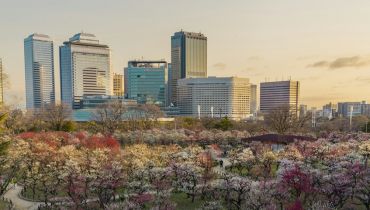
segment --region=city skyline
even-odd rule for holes
[[[248,77],[252,83],[258,84],[268,79],[272,81],[290,78],[301,81],[301,103],[319,107],[329,102],[370,100],[365,90],[370,90],[369,66],[370,55],[370,31],[366,26],[370,3],[365,1],[354,2],[341,1],[313,1],[302,3],[287,1],[280,3],[269,1],[236,1],[229,5],[226,1],[215,2],[207,1],[191,1],[187,3],[164,1],[164,6],[154,11],[155,2],[146,1],[140,4],[133,1],[120,2],[112,1],[106,5],[102,2],[90,0],[88,6],[83,1],[74,3],[74,7],[68,6],[68,1],[47,5],[47,1],[36,0],[31,2],[15,0],[6,2],[0,9],[1,14],[5,17],[0,19],[5,33],[0,34],[0,52],[5,72],[10,75],[11,90],[6,90],[5,101],[17,104],[25,105],[25,90],[24,77],[23,48],[23,38],[35,32],[49,35],[54,42],[56,100],[60,99],[59,69],[57,48],[72,35],[82,30],[94,34],[112,49],[113,72],[121,73],[128,60],[143,57],[147,59],[164,59],[170,63],[170,37],[174,32],[182,30],[200,32],[208,37],[208,76],[229,76]],[[162,14],[178,7],[183,9],[173,19],[170,14]],[[163,27],[157,31],[154,23],[160,21]],[[104,15],[91,15],[100,9]],[[18,11],[21,15],[12,15],[8,11]],[[153,30],[151,36],[147,36],[147,30]],[[193,8],[192,13],[187,15],[186,11]],[[25,18],[29,19],[28,24],[23,23]],[[119,10],[126,10],[125,15]],[[336,8],[331,8],[334,2]],[[106,9],[101,9],[104,4]]]

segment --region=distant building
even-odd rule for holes
[[[166,106],[167,91],[166,93],[167,79],[167,62],[160,60],[158,61],[128,61],[128,67],[124,68],[124,72],[125,96],[129,99],[135,99],[140,104],[146,104],[146,103],[159,105],[160,106]]]
[[[370,104],[367,104],[364,100],[362,103],[361,111],[362,115],[369,116],[370,116]]]
[[[337,104],[334,104],[330,102],[329,104],[324,105],[322,110],[323,112],[323,117],[328,118],[330,119],[335,117],[336,116],[337,108]]]
[[[301,104],[299,108],[299,116],[302,117],[306,116],[308,111],[307,105]]]
[[[55,94],[54,71],[54,47],[53,42],[49,36],[41,34],[33,34],[24,39],[24,48],[25,70],[25,78],[26,100],[26,108],[29,109],[39,108],[46,104],[55,103]]]
[[[351,114],[352,111],[352,116],[358,116],[362,114],[362,103],[360,102],[341,102],[339,103],[338,104],[338,115],[344,117],[349,117]]]
[[[256,114],[258,110],[257,105],[257,85],[251,84],[250,87],[250,110],[251,108],[250,113],[252,114]]]
[[[62,102],[69,105],[74,109],[80,108],[80,100],[85,96],[108,95],[112,95],[113,91],[111,69],[110,50],[107,45],[100,44],[98,39],[92,34],[82,33],[78,33],[64,43],[64,45],[60,47],[60,66],[61,88],[61,96]]]
[[[274,110],[284,106],[289,106],[292,112],[298,114],[299,108],[298,109],[300,90],[300,85],[299,81],[292,81],[288,80],[288,81],[264,82],[260,84],[260,111],[264,113],[268,113]]]
[[[4,102],[4,76],[2,63],[2,59],[0,57],[0,104],[3,104]]]
[[[203,78],[207,77],[207,37],[201,33],[197,33],[181,31],[175,33],[171,38],[171,63],[172,67],[171,72],[171,78],[169,78],[171,97],[171,103],[176,104],[177,96],[177,80],[184,78]]]
[[[113,76],[113,92],[115,96],[122,96],[124,95],[123,82],[123,76],[124,75],[115,73]]]
[[[136,107],[137,103],[136,100],[126,99],[124,97],[118,96],[84,96],[82,100],[80,101],[82,110],[83,109],[93,109],[97,108],[101,105],[116,102],[122,103],[124,105],[128,107]]]
[[[172,64],[170,63],[168,63],[168,67],[167,80],[168,80],[167,83],[166,87],[167,91],[167,99],[166,97],[167,104],[165,105],[169,106],[172,106],[173,104],[171,103],[172,93],[171,83],[170,79],[172,78]]]
[[[200,117],[213,117],[223,117],[227,117],[235,119],[244,119],[250,116],[250,88],[249,79],[245,78],[231,77],[210,77],[206,78],[191,78],[178,80],[178,104],[180,115],[187,116],[198,117],[198,108],[200,112]]]
[[[125,99],[124,97],[116,96],[106,96],[101,95],[97,96],[84,96],[80,101],[79,109],[74,109],[72,112],[72,117],[74,121],[83,122],[94,120],[98,120],[96,114],[99,107],[105,104],[114,103],[122,103],[128,110],[137,106],[137,104],[136,100]]]

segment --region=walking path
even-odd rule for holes
[[[22,191],[23,187],[18,185],[13,186],[15,187],[11,186],[10,189],[4,194],[4,198],[11,200],[16,210],[37,210],[39,205],[42,203],[38,202],[33,202],[21,199],[19,196],[20,192]]]

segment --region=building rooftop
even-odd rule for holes
[[[162,66],[166,66],[167,64],[168,63],[164,60],[130,60],[132,61],[128,61],[128,67],[141,67],[154,68],[158,68]]]
[[[205,39],[206,41],[207,37],[205,35],[199,32],[200,33],[194,32],[189,32],[181,30],[182,31],[176,32],[175,32],[174,36],[185,36],[194,38],[198,38]]]
[[[75,45],[79,45],[92,46],[100,47],[109,48],[108,45],[100,44],[99,41],[94,34],[86,33],[82,32],[76,34],[69,39],[70,40],[63,43],[66,44],[71,44],[71,43]]]
[[[30,35],[25,39],[25,40],[29,39],[43,41],[52,41],[50,37],[49,36],[44,34],[35,33]]]

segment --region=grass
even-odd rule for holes
[[[26,189],[22,195],[26,198],[31,199],[32,201],[33,197],[33,193],[31,188],[26,188]],[[42,201],[44,200],[44,196],[43,192],[42,192],[38,190],[36,190],[35,193],[34,199],[37,201]],[[58,194],[55,196],[60,197],[67,197],[67,194],[62,190],[58,190]],[[49,195],[49,199],[50,199],[53,197]]]
[[[0,209],[8,209],[8,203],[3,200],[0,199]]]
[[[175,202],[177,204],[176,209],[179,210],[194,210],[200,208],[204,203],[204,201],[203,201],[198,198],[195,199],[194,203],[191,202],[191,198],[188,198],[186,194],[184,193],[173,193],[171,196],[171,201]]]

